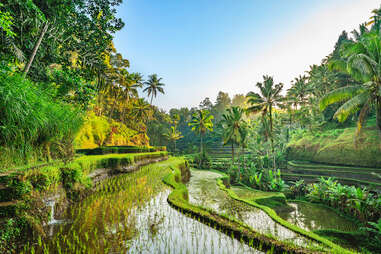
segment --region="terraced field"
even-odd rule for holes
[[[324,164],[313,163],[309,162],[299,161],[288,161],[287,168],[282,171],[282,178],[287,181],[294,181],[302,179],[309,183],[314,182],[321,176],[328,177],[333,177],[341,183],[343,184],[359,186],[364,186],[370,189],[374,189],[381,192],[381,169],[377,168],[356,167]]]
[[[232,154],[232,150],[230,145],[224,146],[220,143],[215,143],[211,145],[206,149],[210,157],[215,169],[225,169],[227,165],[231,162]],[[235,158],[238,158],[241,153],[241,150],[235,146],[234,150],[234,154]],[[248,154],[247,150],[244,154]]]

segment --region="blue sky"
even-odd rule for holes
[[[123,30],[116,34],[115,43],[117,50],[130,60],[132,72],[139,72],[146,76],[155,72],[164,79],[166,94],[154,99],[154,104],[167,110],[173,107],[196,106],[207,96],[214,100],[219,90],[227,92],[231,95],[238,93],[246,94],[249,90],[255,90],[254,84],[260,80],[263,74],[273,75],[276,82],[284,82],[287,88],[291,80],[308,69],[309,65],[318,64],[323,57],[329,54],[342,30],[352,30],[370,17],[370,11],[381,4],[375,0],[235,0],[125,0],[117,14],[127,23]]]

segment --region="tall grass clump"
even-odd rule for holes
[[[66,103],[59,101],[55,101],[47,92],[40,88],[39,84],[34,83],[26,79],[20,74],[13,72],[6,66],[0,65],[0,154],[0,167],[4,168],[39,160],[49,161],[53,157],[58,158],[64,154],[64,150],[71,149],[74,136],[82,124],[82,115],[80,110]]]

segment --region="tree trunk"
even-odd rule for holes
[[[246,148],[242,147],[243,161],[243,167],[246,172],[246,160],[245,153],[245,149]]]
[[[272,112],[272,106],[270,106],[269,113],[270,128],[270,132],[271,146],[273,158],[273,167],[275,170],[276,166],[275,161],[274,144],[273,133],[273,129]]]
[[[35,56],[37,52],[43,38],[48,28],[48,22],[46,22],[41,32],[40,36],[33,49],[32,54],[30,57],[28,62],[24,69],[23,74],[24,78],[26,76],[29,71],[30,68],[33,62]]]
[[[50,142],[46,142],[45,145],[46,154],[47,162],[50,162],[51,160],[50,144]]]
[[[153,97],[153,93],[151,96],[150,104],[152,105]]]
[[[381,96],[378,96],[376,99],[376,125],[378,129],[380,137],[381,137]]]
[[[203,144],[202,133],[200,133],[200,156],[199,165],[199,169],[201,169],[201,165],[203,157]]]
[[[232,147],[231,145],[232,149],[232,162],[234,165],[234,144],[232,141]]]

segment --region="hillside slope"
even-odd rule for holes
[[[287,150],[287,156],[288,160],[297,160],[343,165],[370,167],[381,167],[381,139],[376,128],[371,126],[362,129],[362,132],[355,144],[355,136],[356,128],[354,127],[342,129],[335,129],[313,134],[305,134],[301,136],[294,136],[288,145]]]
[[[90,149],[99,147],[107,145],[110,146],[123,146],[127,145],[136,146],[145,146],[149,145],[149,139],[145,132],[140,132],[131,129],[122,123],[106,117],[104,116],[96,116],[94,112],[89,112],[86,117],[84,124],[75,138],[74,143],[76,149]]]

